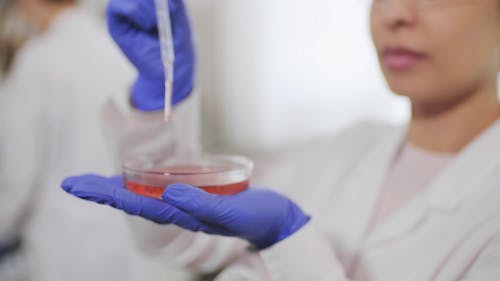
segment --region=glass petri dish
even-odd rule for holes
[[[124,182],[127,189],[137,194],[160,199],[167,185],[174,183],[183,183],[195,186],[213,194],[224,195],[232,195],[238,193],[247,189],[253,169],[253,162],[245,157],[239,156],[225,155],[206,154],[188,158],[173,157],[168,159],[160,160],[147,157],[139,157],[125,161],[123,165]]]

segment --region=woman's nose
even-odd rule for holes
[[[379,19],[383,21],[384,25],[393,30],[402,29],[400,28],[412,26],[416,23],[417,18],[418,2],[422,0],[373,0],[373,7],[376,11],[379,16]]]

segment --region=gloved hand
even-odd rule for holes
[[[154,0],[111,0],[107,9],[107,21],[110,34],[126,56],[138,70],[138,77],[133,86],[131,96],[132,103],[136,108],[146,111],[158,110],[164,108],[164,102],[165,76],[160,53],[160,49]],[[190,26],[184,5],[182,0],[169,0],[170,13],[172,24],[172,31],[174,43],[175,60],[174,65],[173,93],[172,102],[174,106],[189,95],[193,88],[194,80],[195,56]]]
[[[151,221],[162,224],[174,224],[185,229],[226,236],[238,237],[248,241],[260,249],[266,248],[286,238],[296,232],[310,220],[309,216],[305,215],[297,205],[287,198],[275,192],[269,190],[252,188],[232,196],[221,196],[210,194],[198,188],[183,184],[175,184],[169,185],[163,195],[163,201],[134,194],[126,189],[120,176],[110,178],[94,175],[84,175],[65,179],[61,185],[64,190],[80,198],[114,207],[132,215],[140,216]]]

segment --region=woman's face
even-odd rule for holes
[[[428,105],[444,105],[456,102],[483,87],[496,86],[496,79],[500,64],[500,1],[496,0],[372,0],[371,19],[371,33],[378,54],[381,67],[391,89],[401,95],[408,96],[413,104]]]

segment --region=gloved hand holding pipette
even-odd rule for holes
[[[131,99],[133,106],[140,110],[151,111],[164,109],[165,97],[165,79],[164,68],[162,64],[154,0],[111,0],[107,10],[107,20],[110,33],[115,41],[127,57],[136,68],[138,72],[138,76],[132,88]],[[173,106],[186,98],[192,92],[194,80],[195,56],[190,26],[183,0],[169,0],[169,6],[175,56],[172,101]]]
[[[205,232],[205,233],[237,237],[244,239],[260,249],[268,247],[288,237],[300,229],[309,221],[309,217],[293,202],[287,198],[273,191],[265,189],[251,188],[234,196],[221,196],[210,194],[200,189],[183,184],[173,184],[168,186],[162,197],[163,201],[138,195],[126,189],[123,185],[123,179],[119,177],[108,178],[95,175],[84,175],[68,178],[61,184],[64,190],[80,198],[114,207],[122,210],[129,214],[139,216],[161,224],[173,224],[188,230]]]

